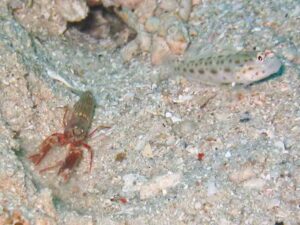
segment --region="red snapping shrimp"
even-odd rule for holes
[[[90,91],[84,91],[80,97],[79,101],[75,103],[72,111],[66,110],[63,120],[64,132],[62,133],[55,133],[46,138],[42,143],[39,148],[39,153],[29,156],[29,159],[36,165],[40,164],[43,159],[52,148],[56,146],[62,146],[67,145],[68,151],[67,156],[64,161],[59,161],[57,165],[45,168],[40,171],[41,172],[51,169],[57,166],[60,166],[58,173],[60,175],[67,181],[73,168],[79,163],[83,155],[82,147],[88,150],[90,157],[90,162],[89,171],[91,171],[92,164],[93,158],[93,152],[91,148],[85,141],[95,133],[98,129],[107,128],[111,128],[108,126],[99,126],[93,131],[89,134],[89,132],[94,114],[95,105],[95,101],[93,96]]]

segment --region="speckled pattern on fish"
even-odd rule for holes
[[[190,59],[178,62],[175,68],[175,72],[185,77],[192,82],[210,84],[214,85],[230,83],[235,84],[249,84],[263,79],[279,71],[281,63],[277,57],[272,52],[268,51],[261,53],[253,51],[247,52],[240,52],[233,54],[211,56],[192,60]]]

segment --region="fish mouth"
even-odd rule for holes
[[[274,74],[274,73],[278,72],[282,65],[282,64],[278,58],[277,57],[273,57],[268,59],[267,60],[265,63],[265,67],[269,74],[270,75]]]

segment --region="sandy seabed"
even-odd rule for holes
[[[219,51],[229,46],[238,50],[248,49],[271,50],[277,54],[284,66],[279,76],[247,87],[234,87],[226,86],[214,87],[192,84],[182,79],[160,79],[165,67],[152,67],[148,55],[139,56],[124,64],[119,51],[107,51],[92,43],[79,42],[66,36],[37,38],[13,18],[4,1],[0,5],[0,224],[79,224],[115,224],[138,225],[142,224],[281,225],[300,225],[300,219],[300,92],[299,70],[300,66],[300,5],[298,0],[258,1],[204,1],[194,7],[188,23],[189,28],[197,31],[198,35],[192,38],[188,51],[195,52],[211,49]],[[63,183],[55,168],[39,175],[39,169],[52,165],[66,156],[67,151],[65,147],[53,149],[41,164],[36,167],[28,160],[28,156],[37,152],[39,144],[49,135],[55,132],[63,132],[62,121],[65,106],[74,104],[78,99],[65,85],[52,79],[48,74],[58,74],[77,88],[92,91],[98,104],[92,126],[103,124],[110,125],[111,129],[103,130],[87,141],[94,150],[93,170],[88,174],[88,153],[84,151],[84,158],[74,171],[68,183]]]

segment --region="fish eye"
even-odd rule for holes
[[[257,58],[259,61],[263,61],[263,57],[260,55],[258,55]]]

